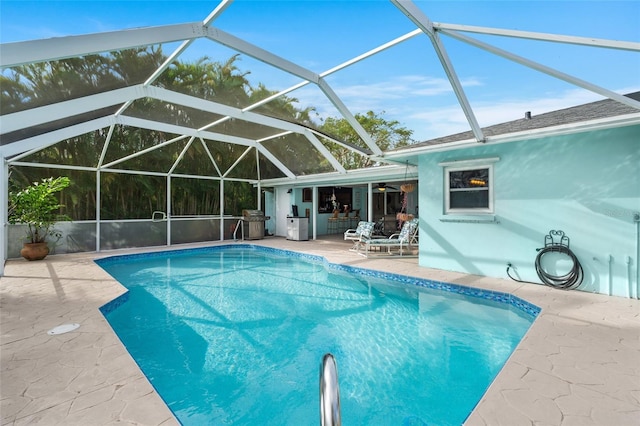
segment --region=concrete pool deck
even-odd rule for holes
[[[8,260],[4,276],[0,280],[0,415],[2,425],[42,424],[87,425],[120,424],[143,425],[175,425],[179,424],[112,331],[98,308],[124,292],[124,288],[94,263],[93,259],[115,255],[168,249],[164,248],[56,255],[39,262]],[[513,294],[542,308],[542,312],[464,425],[515,426],[519,425],[606,426],[640,425],[640,301],[576,291],[567,292],[542,286],[418,267],[417,258],[365,258],[348,250],[351,244],[335,238],[315,241],[288,241],[282,238],[269,238],[251,243],[324,256],[331,262],[425,278]],[[52,328],[66,323],[80,323],[79,329],[65,334],[47,335]],[[190,244],[169,249],[199,247],[212,244]]]

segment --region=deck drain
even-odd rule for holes
[[[51,335],[55,335],[67,333],[76,329],[80,327],[80,324],[74,323],[72,324],[64,324],[53,328],[53,329],[49,330],[47,334]]]

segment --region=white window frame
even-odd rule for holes
[[[444,180],[444,203],[443,210],[445,215],[489,215],[494,214],[494,163],[500,160],[498,157],[468,160],[462,160],[439,163],[440,166],[444,168],[443,172]],[[450,183],[450,173],[454,172],[470,170],[475,170],[478,169],[488,169],[488,186],[486,189],[482,188],[478,188],[478,190],[484,190],[488,191],[488,206],[480,208],[450,208],[450,196],[451,192]]]

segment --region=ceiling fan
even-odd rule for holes
[[[385,191],[386,189],[390,189],[397,190],[398,188],[393,187],[389,186],[388,187],[386,183],[378,183],[378,185],[377,189],[380,191]]]

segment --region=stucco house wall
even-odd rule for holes
[[[472,148],[422,154],[419,160],[420,208],[420,265],[435,268],[489,276],[507,278],[506,270],[508,261],[512,263],[520,279],[540,283],[533,264],[537,255],[536,248],[544,247],[544,240],[551,230],[563,230],[570,240],[570,247],[584,268],[584,279],[580,290],[626,297],[638,297],[638,231],[640,227],[637,216],[640,211],[640,125],[493,145],[480,145]],[[440,162],[499,157],[494,164],[494,215],[460,216],[444,215],[444,169]]]

